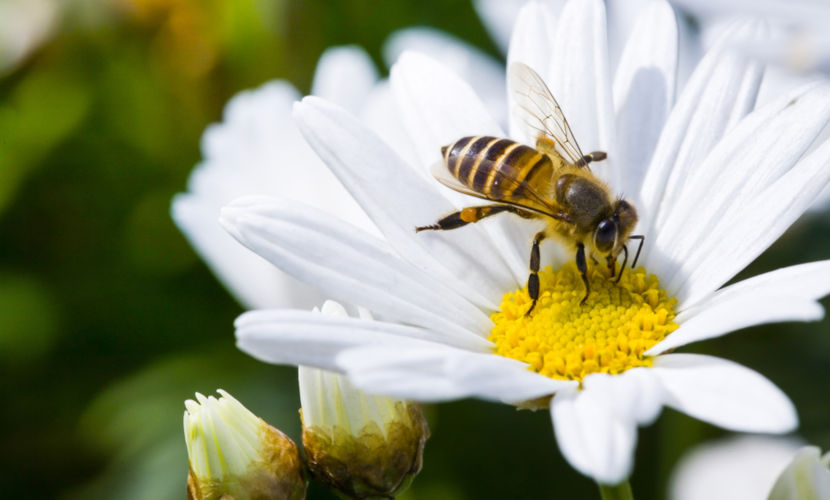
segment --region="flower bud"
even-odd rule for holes
[[[427,424],[419,406],[413,403],[377,396],[370,396],[353,387],[344,376],[312,368],[300,367],[299,372],[303,428],[302,436],[308,468],[317,480],[351,498],[394,497],[402,493],[421,469],[423,449],[429,433]]]
[[[778,477],[767,500],[817,500],[830,498],[830,471],[828,467],[830,463],[830,453],[821,456],[819,448],[812,446],[807,446],[800,449],[790,463]]]
[[[198,402],[190,400],[185,402],[184,429],[189,461],[189,472],[187,484],[188,500],[251,500],[282,499],[297,500],[305,498],[306,482],[302,472],[302,463],[297,446],[290,438],[252,413],[225,391],[219,389],[220,399],[196,394]]]

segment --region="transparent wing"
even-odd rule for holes
[[[431,172],[438,181],[447,187],[461,193],[494,202],[515,206],[533,212],[560,219],[559,209],[544,200],[528,183],[517,181],[497,172],[498,180],[504,190],[523,193],[521,198],[505,197],[492,197],[470,188],[451,175],[443,160],[432,165]]]
[[[539,142],[539,138],[552,140],[555,144],[554,149],[567,161],[576,165],[584,165],[583,155],[575,139],[561,108],[540,76],[532,69],[525,64],[516,62],[511,64],[509,68],[508,77],[511,93],[516,102],[513,111],[514,116],[522,126],[527,136]]]

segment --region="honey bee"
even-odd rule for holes
[[[575,261],[585,287],[583,305],[591,293],[587,272],[586,251],[594,262],[604,257],[611,276],[615,275],[617,261],[620,253],[624,253],[624,259],[617,278],[618,282],[628,260],[627,241],[639,238],[640,244],[631,267],[636,265],[644,239],[644,235],[630,235],[638,220],[634,205],[620,197],[613,196],[608,186],[591,172],[588,164],[606,159],[606,153],[599,151],[583,155],[560,107],[541,77],[529,67],[520,63],[512,63],[507,74],[515,102],[515,115],[529,137],[535,138],[535,148],[508,139],[486,136],[464,137],[441,149],[443,160],[433,167],[433,175],[443,184],[459,192],[494,202],[490,204],[465,208],[447,215],[431,225],[416,227],[416,231],[454,229],[502,212],[510,212],[523,218],[545,220],[546,228],[535,235],[532,246],[527,287],[532,303],[526,314],[530,314],[539,298],[540,241],[552,235],[576,251]]]

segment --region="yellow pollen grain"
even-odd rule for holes
[[[676,300],[661,289],[656,276],[647,274],[643,267],[625,270],[618,284],[610,277],[606,268],[599,266],[589,269],[591,292],[585,304],[580,303],[586,292],[575,263],[571,262],[555,272],[548,267],[539,272],[541,294],[531,315],[525,315],[531,304],[526,287],[503,295],[500,311],[490,316],[495,325],[488,338],[496,345],[496,354],[528,363],[530,370],[555,379],[580,380],[590,373],[618,374],[631,368],[652,365],[653,358],[642,354],[679,327],[674,321]]]

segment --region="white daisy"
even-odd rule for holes
[[[785,469],[803,444],[801,440],[790,437],[754,435],[740,435],[705,443],[694,448],[682,456],[674,468],[669,481],[668,498],[672,500],[762,500],[766,499],[777,478]]]
[[[694,449],[680,460],[672,474],[669,497],[673,500],[817,500],[830,498],[830,452],[822,456],[818,447],[804,445],[798,439],[764,436],[738,436],[703,445]]]
[[[777,479],[769,495],[767,500],[820,500],[830,498],[830,452],[823,455],[818,447],[812,446],[807,446],[800,449],[792,461]]]
[[[320,98],[308,97],[295,107],[295,117],[307,141],[371,218],[383,237],[379,238],[309,206],[283,198],[244,197],[223,209],[222,222],[238,240],[286,272],[342,301],[361,304],[378,314],[382,321],[325,317],[306,311],[271,310],[246,313],[236,321],[239,348],[267,362],[310,365],[347,374],[363,390],[411,400],[432,401],[469,397],[550,408],[557,440],[566,459],[579,471],[608,486],[625,480],[631,472],[637,425],[650,423],[665,405],[727,429],[771,433],[789,432],[798,424],[791,401],[768,380],[748,368],[710,356],[668,353],[677,347],[763,322],[819,319],[824,312],[816,300],[830,291],[830,261],[818,262],[778,270],[724,288],[725,284],[780,236],[830,179],[830,142],[804,154],[830,116],[830,89],[818,86],[800,89],[751,113],[762,74],[761,67],[716,45],[701,61],[675,104],[673,95],[677,50],[673,11],[661,0],[641,10],[613,76],[609,68],[604,4],[598,0],[567,2],[556,19],[540,4],[530,4],[520,11],[508,59],[531,63],[548,81],[584,150],[607,150],[609,161],[593,169],[636,204],[641,216],[638,231],[647,236],[640,269],[625,271],[619,288],[598,267],[592,273],[592,292],[586,308],[577,305],[585,291],[567,256],[542,273],[542,295],[533,316],[524,318],[530,227],[505,216],[452,231],[415,233],[412,228],[434,222],[441,215],[476,202],[442,188],[424,172],[440,157],[440,147],[466,135],[506,136],[467,84],[429,58],[407,52],[392,69],[391,82],[406,129],[415,145],[415,159],[403,159],[349,113]],[[753,36],[753,26],[738,26],[728,36]],[[574,315],[571,324],[559,324],[557,315]]]

